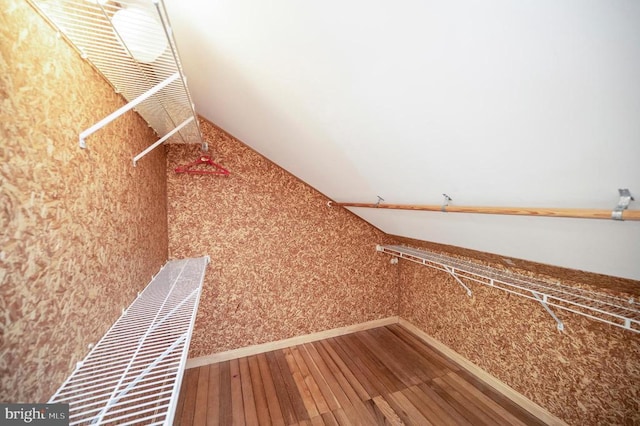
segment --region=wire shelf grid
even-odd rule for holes
[[[456,278],[469,280],[492,287],[554,307],[635,332],[640,332],[640,305],[634,301],[593,291],[545,281],[514,273],[496,269],[442,254],[403,246],[382,245],[377,247],[378,251],[449,273]]]
[[[191,121],[168,139],[170,143],[199,143],[205,146],[195,112],[195,108],[188,88],[165,6],[162,0],[120,0],[116,2],[97,0],[28,0],[71,45],[129,102],[134,100],[178,72],[181,77],[138,105],[135,109],[155,131],[160,136],[164,136],[191,117]]]
[[[70,424],[125,424],[142,421],[146,423],[171,424],[175,410],[182,376],[185,367],[189,343],[194,325],[205,269],[209,261],[208,256],[168,262],[85,358],[52,397],[49,403],[70,403]]]

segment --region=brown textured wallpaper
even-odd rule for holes
[[[137,114],[128,114],[88,139],[88,151],[77,148],[77,133],[118,108],[124,101],[21,0],[4,0],[0,23],[0,310],[0,401],[45,401],[87,351],[87,345],[98,340],[166,259],[209,254],[211,258],[189,355],[193,357],[397,315],[406,319],[555,414],[572,424],[640,424],[640,335],[559,311],[567,330],[559,334],[554,322],[539,304],[472,283],[472,299],[447,275],[406,261],[392,266],[387,255],[375,252],[375,244],[411,243],[534,275],[559,279],[565,283],[627,296],[639,296],[640,283],[514,260],[514,266],[488,254],[401,239],[384,234],[342,208],[327,208],[325,197],[206,121],[202,129],[218,161],[232,172],[228,177],[175,174],[173,168],[196,159],[200,147],[176,145],[154,151],[133,169],[130,159],[156,138]]]
[[[199,153],[199,147],[172,145],[168,147],[169,251],[172,258],[209,254],[211,258],[190,351],[192,357],[268,342],[396,315],[398,295],[396,271],[385,256],[375,252],[375,244],[382,242],[392,242],[390,238],[344,209],[327,207],[327,198],[209,123],[203,121],[203,132],[216,154],[214,160],[230,170],[231,175],[227,177],[175,174],[175,167],[195,160]]]
[[[473,283],[472,299],[446,274],[405,261],[390,266],[389,256],[374,252],[376,243],[402,243],[438,251],[504,269],[617,295],[638,296],[637,282],[512,259],[507,264],[502,256],[386,235],[342,209],[326,208],[326,198],[206,121],[202,128],[215,153],[215,160],[231,170],[230,177],[177,175],[174,168],[198,158],[198,147],[170,145],[168,156],[169,242],[171,258],[208,254],[212,257],[191,346],[191,358],[394,315],[400,315],[570,424],[634,424],[640,422],[638,396],[640,385],[640,336],[562,311],[558,313],[565,323],[566,332],[557,332],[554,321],[539,304]]]
[[[0,23],[0,280],[0,401],[25,402],[46,401],[88,351],[88,344],[96,342],[121,314],[167,258],[165,155],[162,148],[142,160],[134,169],[130,159],[156,139],[143,120],[134,113],[129,113],[87,139],[89,150],[78,149],[78,133],[124,104],[107,83],[66,44],[24,0],[3,0]]]
[[[468,283],[474,294],[470,299],[461,287],[445,273],[407,261],[400,261],[398,265],[401,285],[399,315],[570,424],[600,425],[605,424],[640,424],[640,335],[559,310],[555,311],[565,324],[565,332],[557,332],[555,322],[539,303],[478,284]],[[550,271],[559,274],[555,277],[567,285],[579,285],[578,279],[583,278],[581,287],[597,287],[593,277],[583,276],[584,272],[561,270],[518,260],[516,272],[534,274],[537,267],[541,268],[540,278],[550,277]],[[421,243],[414,240],[409,245],[456,255],[464,255],[486,264],[496,266],[496,258],[489,255],[451,247],[440,247],[431,243]],[[618,295],[631,294],[640,283],[603,277],[607,293],[613,293],[612,286],[625,291]]]

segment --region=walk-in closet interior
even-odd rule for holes
[[[0,403],[69,404],[69,424],[284,425],[439,424],[640,424],[640,3],[631,0],[530,2],[466,1],[339,2],[154,0],[1,0],[0,23]]]

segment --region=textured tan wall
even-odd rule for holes
[[[485,370],[571,424],[640,424],[640,335],[563,311],[555,312],[565,323],[565,332],[557,332],[555,322],[538,303],[478,284],[468,283],[473,292],[472,298],[446,273],[407,261],[399,261],[401,289],[399,315]],[[424,246],[458,256],[462,253],[472,255],[483,263],[499,267],[490,255],[429,244],[417,244],[414,240],[412,246]],[[640,283],[628,280],[604,279],[605,291],[612,293],[611,287],[628,290],[624,295],[637,289]],[[585,273],[554,270],[565,284],[578,285],[569,278],[581,277]],[[526,271],[513,268],[517,272],[533,274],[535,264],[519,261],[519,266],[526,267]],[[549,277],[540,273],[539,278]],[[584,282],[594,281],[585,277]]]
[[[217,154],[215,159],[231,171],[229,177],[199,176],[174,173],[175,166],[193,161],[198,155],[198,147],[171,145],[168,152],[169,245],[171,258],[209,254],[211,258],[190,351],[192,357],[262,343],[396,315],[397,299],[396,270],[383,255],[375,252],[375,244],[391,240],[381,232],[342,208],[329,208],[325,197],[242,144],[205,122],[202,130]]]
[[[438,271],[404,261],[395,266],[389,265],[389,256],[374,252],[376,243],[403,243],[427,248],[517,272],[616,295],[638,296],[640,283],[512,259],[512,266],[501,256],[385,235],[342,209],[326,208],[326,198],[223,132],[204,121],[202,130],[216,152],[215,160],[232,170],[229,177],[201,176],[174,174],[174,168],[198,158],[198,147],[170,145],[168,156],[169,240],[171,258],[208,254],[212,256],[189,355],[195,357],[394,315],[401,316],[555,414],[572,424],[632,424],[640,422],[638,399],[640,384],[640,336],[569,313],[559,312],[567,330],[559,334],[553,320],[539,304],[473,283],[474,296],[470,299],[454,280]]]
[[[161,149],[140,161],[137,168],[132,167],[131,158],[154,140],[155,136],[135,113],[129,113],[88,139],[89,150],[78,149],[78,133],[125,103],[23,0],[3,0],[0,20],[0,235],[0,401],[46,401],[87,352],[87,345],[99,339],[167,258],[165,155]]]

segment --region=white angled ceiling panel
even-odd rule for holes
[[[219,1],[166,0],[198,112],[336,201],[375,202],[378,194],[390,203],[439,204],[445,192],[459,205],[516,206],[612,209],[618,203],[618,188],[628,188],[640,200],[640,3],[634,0],[452,1],[292,1],[223,0]],[[526,219],[452,216],[359,210],[354,212],[386,232],[611,275],[640,279],[640,229],[637,223],[606,223],[573,219]],[[638,200],[630,208],[640,209]]]

